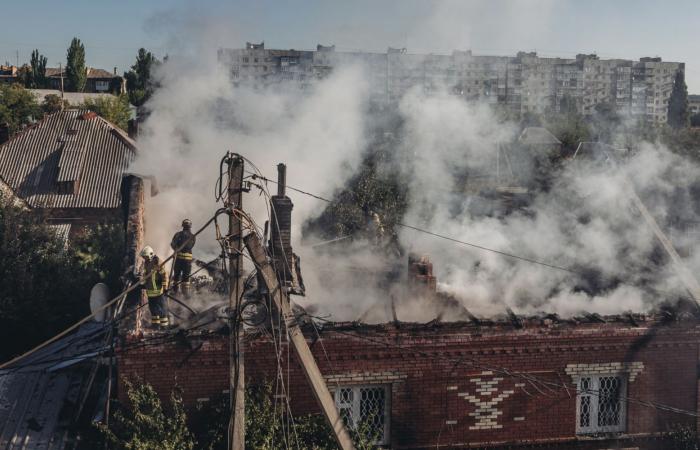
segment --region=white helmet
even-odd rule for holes
[[[152,259],[155,255],[155,253],[151,246],[146,246],[140,251],[140,256],[147,259]]]

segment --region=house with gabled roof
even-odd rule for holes
[[[21,132],[0,146],[0,177],[12,193],[34,211],[46,218],[50,225],[60,225],[66,234],[74,234],[79,228],[104,223],[123,223],[128,196],[127,169],[136,156],[136,144],[124,131],[92,112],[81,110],[66,110],[48,116]]]

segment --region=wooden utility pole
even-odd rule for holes
[[[354,446],[342,419],[339,414],[331,395],[290,306],[286,291],[280,286],[275,272],[256,233],[251,233],[243,238],[246,247],[269,293],[282,315],[288,335],[305,375],[322,410],[333,431],[340,450],[353,450]]]
[[[244,163],[240,155],[233,154],[228,157],[228,175],[227,206],[230,210],[229,215],[229,318],[230,340],[230,395],[231,415],[229,425],[229,450],[244,450],[245,444],[245,406],[243,328],[240,324],[240,303],[242,291],[241,281],[242,257],[242,224],[240,214],[234,214],[233,209],[242,210],[242,203]]]

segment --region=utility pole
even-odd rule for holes
[[[64,100],[64,85],[63,78],[62,63],[59,63],[60,86],[61,90],[61,101],[62,99],[61,106],[61,110],[63,110]]]
[[[311,387],[315,397],[333,431],[337,444],[341,450],[354,450],[353,443],[331,395],[292,310],[288,299],[286,290],[280,286],[277,276],[256,233],[249,233],[244,239],[247,250],[276,306],[280,311],[291,343],[294,349],[305,376]]]
[[[228,168],[228,175],[227,206],[229,210],[229,232],[228,236],[229,252],[229,318],[230,340],[230,397],[231,413],[229,425],[228,440],[230,450],[244,450],[245,444],[245,397],[244,376],[243,329],[240,325],[241,276],[243,243],[242,238],[242,223],[240,214],[235,214],[233,209],[242,210],[244,160],[238,155],[232,154],[227,158]]]

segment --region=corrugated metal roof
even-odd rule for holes
[[[104,350],[105,329],[104,324],[92,322],[83,325],[75,332],[41,350],[7,369],[0,371],[0,448],[10,450],[62,450],[69,442],[71,428],[74,423],[78,405],[86,389],[91,367],[79,363],[93,359]]]
[[[121,203],[121,183],[123,175],[135,156],[135,143],[125,133],[100,117],[85,120],[81,117],[86,111],[66,110],[47,117],[31,128],[26,130],[0,146],[0,175],[19,197],[24,198],[32,207],[59,208],[117,208]],[[75,175],[79,171],[79,188],[77,193],[58,193],[57,182]],[[61,174],[59,167],[67,169],[66,174]],[[66,152],[65,160],[62,159],[62,152]],[[77,152],[82,149],[82,158]],[[66,167],[61,166],[62,160]]]
[[[61,154],[59,158],[58,167],[59,168],[57,181],[60,182],[78,180],[81,172],[84,157],[85,153],[80,145],[75,142],[66,142],[61,150]]]

